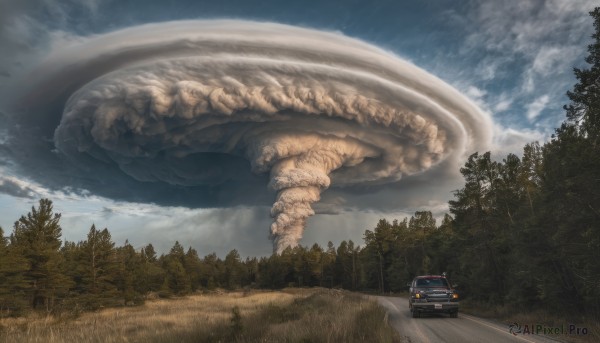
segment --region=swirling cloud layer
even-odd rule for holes
[[[338,34],[276,24],[235,21],[184,21],[140,26],[84,39],[51,55],[17,87],[19,112],[12,119],[21,132],[13,137],[13,145],[35,135],[52,137],[51,142],[33,144],[28,148],[31,153],[52,147],[54,153],[44,155],[45,168],[59,170],[60,182],[108,197],[166,204],[161,196],[165,191],[178,192],[182,202],[192,206],[226,206],[232,203],[261,204],[274,193],[271,233],[276,251],[296,245],[302,236],[307,218],[314,214],[313,206],[326,188],[389,184],[407,175],[425,172],[445,160],[457,160],[468,152],[486,147],[491,137],[491,120],[466,98],[444,82],[403,60],[369,44]],[[186,201],[201,192],[200,202]]]

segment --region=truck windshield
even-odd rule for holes
[[[420,278],[422,279],[417,279],[416,283],[417,287],[448,287],[448,285],[446,279],[442,278]]]

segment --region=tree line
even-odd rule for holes
[[[285,287],[338,287],[356,291],[395,292],[406,290],[406,284],[416,275],[447,272],[464,298],[485,305],[501,305],[530,310],[539,309],[554,313],[584,313],[596,318],[600,316],[600,7],[591,12],[596,30],[586,58],[589,68],[573,70],[578,82],[567,94],[571,102],[565,106],[566,119],[546,144],[532,143],[525,145],[521,157],[511,153],[499,162],[489,152],[472,154],[460,171],[466,182],[449,203],[449,211],[438,225],[430,211],[418,211],[408,219],[390,221],[382,218],[372,230],[365,230],[362,248],[351,241],[342,241],[337,247],[330,242],[326,246],[296,247],[267,257],[242,259],[235,249],[221,259],[213,253],[202,257],[191,247],[186,249],[177,241],[167,254],[158,256],[151,243],[137,251],[129,243],[116,247],[107,228],[99,231],[93,224],[85,240],[77,243],[61,241],[60,214],[54,214],[51,200],[42,199],[37,207],[17,221],[8,237],[0,230],[0,314],[17,315],[28,309],[52,311],[64,309],[86,309],[142,303],[149,293],[164,297],[218,288],[234,289],[248,287],[275,289]]]
[[[67,310],[93,310],[102,307],[140,304],[151,294],[161,297],[180,296],[202,290],[252,288],[277,289],[287,287],[338,287],[354,290],[385,291],[398,288],[396,284],[388,282],[388,275],[373,274],[371,264],[380,262],[374,260],[375,246],[380,243],[381,233],[380,226],[387,222],[382,219],[373,234],[379,236],[366,239],[367,245],[362,249],[351,241],[343,241],[336,247],[330,241],[325,248],[317,244],[310,247],[298,246],[267,257],[249,257],[242,259],[235,248],[222,259],[214,253],[201,257],[193,247],[184,248],[179,242],[175,243],[168,253],[158,256],[151,243],[137,250],[127,241],[121,246],[116,246],[108,229],[99,230],[92,224],[85,240],[78,242],[61,241],[60,214],[54,213],[52,201],[42,198],[38,206],[15,222],[12,233],[6,238],[0,227],[0,314],[5,315],[19,315],[28,310],[36,310],[52,312]],[[420,225],[436,224],[430,212],[418,212],[405,229],[412,230]],[[386,286],[379,283],[383,279]]]
[[[78,242],[61,241],[60,214],[54,213],[52,201],[48,199],[41,199],[38,206],[15,222],[12,233],[6,238],[0,227],[0,314],[5,315],[19,315],[28,310],[36,310],[52,312],[67,310],[93,310],[102,307],[141,304],[150,293],[161,297],[180,296],[203,290],[212,290],[217,288],[234,289],[246,287],[276,289],[286,287],[342,287],[354,290],[367,289],[370,284],[365,273],[364,250],[352,243],[344,241],[336,248],[330,241],[325,249],[316,244],[309,248],[301,246],[286,249],[283,253],[261,258],[249,257],[242,259],[236,249],[232,250],[222,259],[213,253],[201,258],[193,247],[185,249],[179,242],[175,243],[168,253],[158,256],[151,243],[137,250],[127,241],[121,246],[116,246],[107,228],[100,230],[92,225],[85,240]]]

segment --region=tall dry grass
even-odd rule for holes
[[[65,319],[32,315],[25,318],[0,320],[0,342],[42,342],[46,343],[69,342],[359,342],[399,342],[399,337],[386,322],[385,311],[373,301],[349,292],[321,289],[289,289],[282,291],[263,291],[197,295],[176,299],[151,301],[140,307],[109,309],[93,313],[86,313],[74,319]]]

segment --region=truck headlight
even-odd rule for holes
[[[452,295],[452,299],[458,299],[459,297],[460,296],[456,293],[453,293]]]

